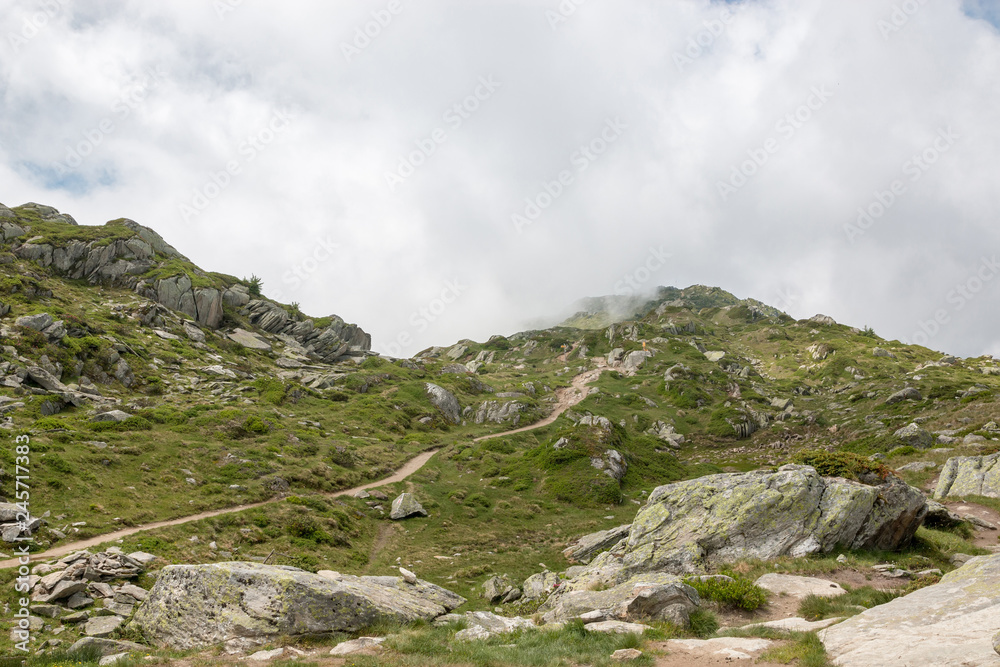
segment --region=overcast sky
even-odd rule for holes
[[[124,0],[5,0],[0,6],[0,201],[11,207],[29,201],[53,205],[87,225],[125,216],[154,228],[203,269],[263,278],[264,292],[316,316],[335,313],[371,332],[376,350],[407,356],[429,345],[514,332],[560,314],[577,298],[671,285],[708,284],[767,302],[799,318],[822,312],[842,322],[963,356],[1000,352],[1000,122],[1000,2],[994,0],[583,1],[350,1],[173,0],[166,4]]]

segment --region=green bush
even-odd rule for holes
[[[279,405],[284,401],[287,389],[285,385],[281,381],[271,378],[258,378],[251,384],[259,392],[259,396],[265,401],[275,405]]]
[[[862,476],[873,475],[884,481],[893,473],[887,466],[863,456],[849,452],[829,452],[818,450],[810,450],[797,453],[793,458],[793,462],[814,467],[820,475],[831,477],[841,477],[858,481]]]
[[[32,428],[39,430],[50,430],[63,429],[67,428],[66,423],[61,419],[54,417],[44,417],[35,421]]]
[[[700,597],[716,602],[725,607],[750,611],[754,611],[767,603],[767,595],[764,590],[747,579],[735,578],[730,580],[722,579],[712,579],[700,580],[696,577],[684,581],[697,591]]]
[[[153,429],[153,423],[144,417],[140,416],[132,416],[120,422],[108,421],[89,423],[88,429],[98,432],[118,431],[116,432],[135,431],[140,430],[145,431]]]

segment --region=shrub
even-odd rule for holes
[[[767,595],[764,590],[747,579],[735,578],[731,580],[721,579],[712,579],[700,580],[692,577],[684,582],[693,587],[701,597],[714,601],[725,607],[750,611],[754,611],[767,603]]]
[[[280,381],[272,378],[258,378],[252,384],[255,389],[259,392],[259,396],[265,401],[275,405],[279,405],[284,401],[287,389],[285,385]]]
[[[33,428],[40,430],[47,430],[64,429],[68,426],[60,419],[55,417],[44,417],[34,421]]]
[[[860,481],[865,477],[872,475],[883,481],[894,473],[885,465],[854,453],[841,451],[837,452],[828,452],[816,450],[798,452],[793,458],[794,462],[814,467],[821,476],[840,477]]]

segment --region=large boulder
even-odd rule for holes
[[[432,383],[426,383],[426,390],[430,398],[432,404],[441,411],[444,416],[452,423],[457,424],[461,421],[460,416],[461,409],[458,400],[452,393],[440,386]]]
[[[163,569],[146,602],[139,607],[129,625],[156,646],[182,650],[205,647],[238,637],[267,640],[280,637],[355,631],[379,623],[410,623],[421,619],[430,620],[464,603],[464,598],[423,580],[411,585],[398,577],[359,577],[329,572],[324,576],[289,567],[240,562],[226,562],[206,565],[173,565]]]
[[[998,665],[1000,661],[994,649],[993,638],[1000,622],[1000,554],[974,558],[958,569],[946,575],[940,582],[873,608],[820,632],[820,637],[834,663],[846,667],[873,667],[906,665],[910,667],[930,667]]]
[[[947,497],[980,496],[1000,498],[1000,452],[991,455],[949,458],[942,469],[934,495],[934,499],[942,499]]]
[[[876,486],[839,478],[823,478],[810,466],[786,465],[773,472],[761,471],[713,475],[655,488],[635,518],[628,538],[595,559],[589,569],[590,579],[612,584],[646,572],[698,573],[708,563],[718,563],[747,558],[766,560],[788,555],[796,558],[837,548],[894,550],[910,541],[926,514],[926,501],[921,492],[893,476]]]
[[[655,620],[668,621],[684,627],[687,623],[690,612],[701,605],[698,593],[678,577],[666,574],[650,574],[636,577],[615,586],[602,590],[590,590],[590,586],[580,586],[572,582],[554,593],[539,609],[546,623],[563,622],[582,617],[586,622]]]

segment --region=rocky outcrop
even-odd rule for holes
[[[583,579],[614,584],[640,574],[649,572],[698,573],[705,564],[748,558],[767,560],[787,555],[798,557],[830,551],[838,545],[852,549],[894,550],[910,540],[922,522],[927,509],[923,494],[894,477],[876,487],[839,478],[823,478],[810,466],[786,465],[773,472],[760,471],[713,475],[655,488],[635,518],[628,539],[594,559]]]
[[[972,559],[958,569],[945,575],[939,583],[923,588],[885,604],[873,607],[860,614],[820,632],[819,636],[834,663],[846,667],[873,667],[905,665],[912,667],[971,667],[1000,664],[993,642],[1000,616],[1000,554]]]
[[[32,517],[21,509],[18,505],[9,503],[0,503],[0,534],[4,543],[18,542],[18,538],[31,536],[43,523],[42,518]]]
[[[589,534],[579,538],[570,546],[562,552],[570,562],[587,564],[598,554],[612,547],[628,536],[632,524],[626,524],[614,528]]]
[[[592,467],[603,472],[607,475],[620,482],[625,476],[627,472],[628,466],[627,462],[619,451],[612,449],[608,449],[599,457],[591,457],[591,464]]]
[[[266,639],[354,631],[379,623],[408,623],[435,618],[464,603],[464,598],[423,580],[410,584],[399,577],[360,577],[328,572],[316,574],[290,567],[238,562],[227,562],[205,565],[173,565],[163,569],[147,600],[136,612],[129,626],[141,632],[146,639],[158,646],[182,650],[207,647],[234,638]]]
[[[351,356],[364,356],[371,348],[371,337],[356,325],[348,324],[342,319],[334,315],[330,317],[332,323],[319,330],[312,319],[297,320],[278,304],[264,300],[250,300],[240,312],[255,326],[269,333],[280,336],[288,336],[304,348],[304,352],[310,359],[326,363],[333,363]]]
[[[517,426],[520,422],[521,414],[525,409],[525,405],[516,401],[503,402],[491,400],[482,402],[476,412],[474,418],[475,424],[481,424],[485,422],[490,422],[499,424],[504,423],[509,423],[513,426]]]
[[[886,400],[886,404],[889,405],[901,402],[905,400],[911,400],[918,401],[922,400],[922,394],[915,388],[911,387],[907,387],[890,395]]]
[[[432,403],[444,416],[449,421],[455,424],[459,424],[461,420],[460,416],[461,410],[458,400],[452,393],[440,386],[432,383],[426,383],[425,387]]]
[[[978,496],[1000,498],[1000,452],[985,456],[957,457],[949,458],[942,469],[934,495],[935,500],[949,497]]]

